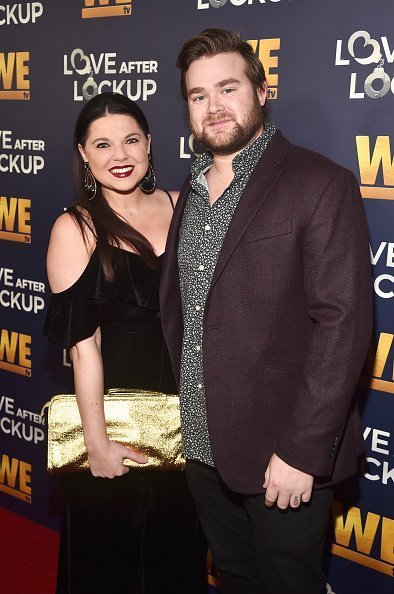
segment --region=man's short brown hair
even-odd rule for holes
[[[183,98],[187,101],[187,92],[185,78],[186,73],[192,62],[203,57],[212,57],[222,53],[237,53],[245,60],[246,72],[247,76],[252,84],[256,89],[264,86],[266,79],[264,68],[260,61],[249,44],[241,39],[239,35],[231,31],[221,29],[211,28],[203,31],[198,35],[191,38],[184,44],[178,56],[176,64],[181,70],[181,89]]]

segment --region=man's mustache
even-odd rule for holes
[[[219,115],[214,115],[206,116],[203,121],[203,127],[208,126],[215,123],[224,120],[222,119],[230,120],[234,121],[234,118],[232,114],[224,112],[223,112]]]

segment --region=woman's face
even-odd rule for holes
[[[128,115],[118,114],[108,114],[91,123],[84,147],[77,145],[84,161],[88,161],[92,172],[97,181],[102,185],[103,193],[106,197],[113,192],[122,194],[130,192],[137,186],[148,170],[148,157],[150,146],[150,137],[146,137],[134,118]]]

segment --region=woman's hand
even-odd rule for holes
[[[121,476],[129,472],[129,468],[123,465],[123,460],[129,459],[141,464],[147,463],[148,459],[146,455],[131,449],[113,441],[108,440],[98,446],[88,448],[88,454],[89,464],[92,475],[96,477],[111,478]]]

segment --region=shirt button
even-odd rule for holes
[[[200,305],[196,305],[195,309],[198,311],[202,310],[201,309],[201,306]]]
[[[201,264],[198,268],[199,271],[203,271],[205,269],[204,265]]]
[[[205,226],[205,231],[210,231],[211,230],[211,226],[208,224],[206,225]]]
[[[199,345],[197,345],[196,348],[197,351],[200,351],[201,350],[201,346]]]
[[[200,383],[196,386],[200,389],[202,389],[202,387],[203,387],[201,383]]]

